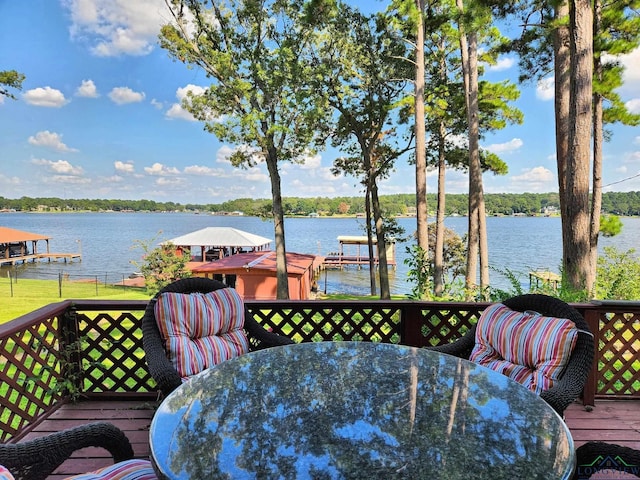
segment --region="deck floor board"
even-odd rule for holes
[[[27,438],[33,438],[76,425],[97,421],[109,421],[123,429],[132,443],[135,456],[139,458],[148,458],[149,454],[148,432],[155,408],[153,402],[136,400],[136,401],[118,400],[114,401],[94,401],[65,405],[40,424]],[[608,400],[597,400],[595,408],[589,411],[579,403],[572,404],[565,412],[565,420],[572,433],[576,447],[588,441],[604,441],[625,445],[640,450],[640,401]],[[48,480],[61,480],[68,476],[93,470],[111,464],[111,459],[104,450],[93,448],[79,451],[59,468]]]

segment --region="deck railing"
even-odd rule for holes
[[[155,385],[146,368],[142,346],[140,320],[147,301],[87,300],[69,300],[47,306],[0,326],[0,442],[20,439],[38,419],[70,400],[87,397],[116,398],[126,396],[156,398]],[[317,341],[374,341],[403,344],[421,347],[450,341],[461,336],[477,319],[488,303],[392,301],[247,301],[248,310],[263,325],[298,342]],[[593,404],[594,398],[640,399],[640,302],[603,302],[574,305],[584,316],[594,333],[598,347],[593,369],[583,396],[585,404]]]

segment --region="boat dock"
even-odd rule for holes
[[[323,268],[327,269],[331,268],[336,269],[342,269],[346,266],[355,265],[359,268],[370,265],[370,259],[368,251],[368,241],[366,236],[337,236],[339,243],[339,251],[330,253],[325,256],[323,263]],[[395,242],[390,242],[386,247],[387,265],[391,266],[396,269],[395,248]],[[373,260],[375,265],[379,265],[379,259],[376,239],[374,239],[374,256]]]
[[[15,265],[21,263],[34,262],[45,259],[51,262],[51,261],[64,260],[64,262],[76,260],[81,260],[82,255],[79,253],[43,253],[41,254],[35,254],[19,255],[8,257],[9,258],[0,257],[0,266],[9,264],[10,265]]]
[[[15,265],[20,263],[35,262],[41,260],[55,261],[59,260],[70,261],[77,259],[81,260],[81,253],[51,253],[49,250],[49,243],[50,237],[44,235],[22,231],[5,227],[0,227],[0,266],[7,265]],[[46,253],[38,253],[38,242],[45,242],[46,246]]]

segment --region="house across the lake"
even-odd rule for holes
[[[276,251],[256,251],[255,252],[241,253],[222,258],[211,262],[191,267],[193,275],[221,280],[228,285],[234,287],[245,300],[261,300],[276,299],[277,288],[276,267]],[[312,298],[312,292],[315,288],[316,280],[323,263],[323,257],[311,254],[304,254],[287,252],[287,265],[289,294],[290,300],[306,300]]]

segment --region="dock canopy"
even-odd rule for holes
[[[270,239],[244,231],[229,227],[208,227],[162,242],[161,245],[172,244],[182,249],[186,249],[190,251],[194,247],[199,247],[201,252],[200,257],[201,261],[214,260],[225,257],[237,253],[247,251],[258,251],[267,249],[271,243]]]
[[[44,235],[23,231],[6,227],[0,227],[0,264],[5,263],[14,263],[19,260],[24,261],[27,257],[32,260],[32,257],[37,256],[37,242],[42,240],[46,242],[46,250],[49,251],[49,241],[51,237]],[[27,242],[31,242],[31,249],[29,249]]]

